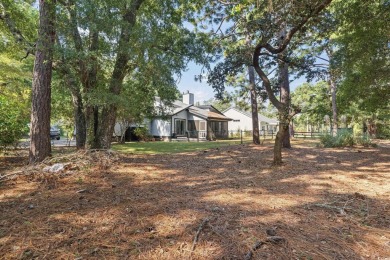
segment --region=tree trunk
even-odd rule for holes
[[[213,141],[213,132],[211,126],[211,122],[209,121],[207,121],[207,130],[206,137],[207,135],[206,139],[209,141]]]
[[[280,102],[286,106],[289,111],[291,101],[290,94],[289,78],[288,65],[284,60],[286,59],[287,49],[287,48],[277,56],[280,58],[279,63],[279,69],[280,91]],[[282,147],[285,148],[291,148],[290,137],[290,133],[289,129],[286,130],[288,131],[284,133],[282,140]],[[286,35],[286,29],[284,28],[280,34],[280,38],[283,39]],[[289,125],[286,126],[289,128]]]
[[[253,143],[256,144],[260,144],[259,128],[258,111],[257,98],[255,80],[255,74],[253,66],[249,66],[248,69],[250,86],[251,102],[252,121],[253,137]]]
[[[83,102],[80,90],[79,83],[76,79],[75,75],[68,64],[70,61],[66,60],[64,54],[62,58],[62,63],[58,67],[58,71],[65,80],[66,84],[70,91],[72,96],[73,110],[76,132],[76,145],[77,149],[84,149],[86,144],[86,124],[84,110]]]
[[[272,46],[268,41],[267,43],[261,42],[255,46],[253,54],[253,60],[252,60],[255,70],[263,82],[263,85],[265,88],[270,101],[278,110],[281,117],[287,114],[286,119],[287,122],[281,121],[280,127],[283,131],[288,130],[288,125],[289,121],[295,114],[300,112],[300,109],[295,109],[295,108],[290,111],[290,107],[285,108],[285,104],[278,100],[274,94],[272,89],[270,80],[266,74],[261,68],[259,58],[263,55],[262,51],[265,50],[271,54],[280,54],[286,49],[289,44],[295,33],[302,29],[311,17],[315,17],[316,16],[331,3],[332,0],[325,0],[317,6],[310,7],[311,10],[309,15],[305,17],[302,17],[301,21],[295,26],[289,29],[284,38],[279,42],[277,47]],[[275,141],[275,146],[274,153],[275,151],[274,164],[279,166],[282,162],[281,157],[281,147],[279,147],[279,142]],[[277,138],[279,140],[283,138],[283,133],[279,130]],[[287,123],[287,126],[284,124]]]
[[[40,16],[39,25],[39,32],[35,57],[32,88],[32,104],[31,117],[30,140],[30,144],[29,159],[30,163],[40,162],[51,154],[50,129],[51,101],[51,84],[52,70],[53,48],[55,40],[55,0],[39,0],[39,7]]]
[[[87,99],[86,102],[85,116],[86,124],[87,132],[86,130],[87,138],[87,148],[98,149],[102,148],[101,143],[101,138],[97,135],[99,126],[99,106],[91,104],[90,100]],[[88,62],[87,71],[86,70],[87,76],[84,86],[86,93],[90,93],[96,89],[98,84],[97,76],[98,72],[98,63],[97,58],[95,53],[98,49],[99,39],[99,34],[96,30],[90,34],[90,45],[89,49],[90,55]]]
[[[325,52],[327,53],[329,60],[329,77],[328,81],[329,89],[331,94],[332,114],[332,120],[331,125],[332,131],[331,135],[336,136],[338,131],[338,116],[336,99],[337,93],[337,88],[335,78],[335,72],[332,67],[334,62],[333,59],[333,51],[330,46],[325,47]]]
[[[332,109],[332,125],[333,123],[332,130],[333,130],[332,133],[333,136],[336,136],[338,131],[338,116],[336,98],[337,92],[337,88],[335,83],[331,76],[329,82],[331,95]]]
[[[124,13],[123,18],[123,25],[121,29],[121,33],[119,38],[117,55],[110,83],[109,92],[113,95],[120,95],[123,81],[128,71],[128,62],[130,58],[130,54],[128,48],[128,46],[132,29],[136,22],[137,12],[145,0],[134,0]],[[117,107],[115,103],[105,106],[102,110],[100,124],[96,132],[96,138],[99,140],[101,148],[110,148],[116,119]]]
[[[76,145],[77,149],[84,149],[86,144],[86,123],[84,111],[83,106],[82,98],[80,93],[75,91],[74,93],[72,90],[72,94],[73,108],[75,121],[76,131]]]
[[[279,129],[276,135],[274,147],[274,159],[273,164],[276,165],[281,165],[282,163],[282,148],[284,144],[283,141],[284,140],[286,135],[289,135],[289,128],[290,120],[289,109],[286,107],[285,109],[281,109],[279,112]]]

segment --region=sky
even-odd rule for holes
[[[206,79],[201,82],[195,80],[195,75],[201,74],[202,66],[196,64],[191,61],[188,65],[188,69],[182,73],[182,76],[177,84],[178,88],[181,93],[189,91],[189,92],[194,94],[195,102],[199,102],[202,104],[204,100],[208,100],[214,97],[215,93],[213,91],[212,87],[207,84]],[[290,83],[291,92],[292,90],[293,92],[295,88],[305,82],[306,82],[306,78],[299,78]]]

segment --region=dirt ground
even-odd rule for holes
[[[0,157],[0,172],[1,176],[21,170],[24,174],[1,180],[0,185],[0,259],[278,259],[390,259],[390,146],[383,145],[375,148],[353,148],[331,149],[316,148],[311,141],[294,142],[294,148],[283,152],[285,164],[277,168],[271,166],[272,146],[237,145],[191,153],[167,155],[151,155],[84,153],[58,155],[44,164],[52,164],[56,161],[68,161],[69,165],[61,174],[43,173],[40,167],[28,168],[22,164],[27,160],[23,153],[19,155]]]

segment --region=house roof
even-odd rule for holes
[[[269,118],[261,114],[258,114],[258,117],[259,121],[269,123],[267,124],[273,125],[277,125],[279,123],[277,119],[271,118]],[[222,112],[224,113],[231,109],[232,109],[250,118],[252,118],[252,114],[248,112],[240,110],[239,108],[235,107],[231,107]]]
[[[173,115],[174,115],[192,106],[194,105],[192,105],[186,104],[178,100],[177,100],[173,102],[173,107],[172,107],[173,109],[171,113],[168,114]]]
[[[173,102],[171,107],[167,109],[167,115],[172,116],[184,110],[188,109],[189,114],[190,113],[206,120],[213,120],[228,121],[232,120],[232,119],[225,116],[224,114],[214,107],[210,105],[194,106],[195,105],[186,104],[179,100],[177,100]],[[161,99],[157,97],[156,98],[156,103],[161,106]]]
[[[227,117],[215,109],[215,110],[219,112],[219,113],[207,110],[201,107],[195,106],[191,106],[189,109],[189,113],[193,114],[204,119],[210,119],[228,121],[232,120],[232,119]]]

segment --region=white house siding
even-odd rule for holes
[[[251,131],[252,129],[252,118],[249,117],[234,109],[228,109],[228,110],[224,112],[224,115],[229,118],[233,119],[233,120],[228,122],[228,127],[229,131],[246,130]]]
[[[202,118],[192,114],[189,114],[188,116],[188,120],[194,120],[205,121],[205,122],[207,121]]]
[[[170,119],[153,119],[151,122],[151,130],[150,128],[151,135],[161,137],[170,137],[171,135],[170,129],[171,125],[171,123]]]
[[[242,130],[251,131],[253,130],[252,123],[252,118],[238,111],[233,108],[231,108],[223,112],[225,116],[230,118],[234,120],[228,122],[228,127],[229,131],[233,131]],[[271,125],[267,122],[262,121],[259,117],[259,129],[261,134],[263,130],[266,131],[272,130],[275,132],[277,129],[276,125],[276,121]],[[269,120],[273,120],[271,119],[266,119]]]
[[[147,126],[149,129],[150,124],[150,120],[145,118],[141,124],[131,123],[128,125],[124,125],[123,122],[119,121],[115,123],[114,130],[113,136],[122,136],[123,133],[124,135],[124,131],[126,131],[128,127],[143,127]]]

